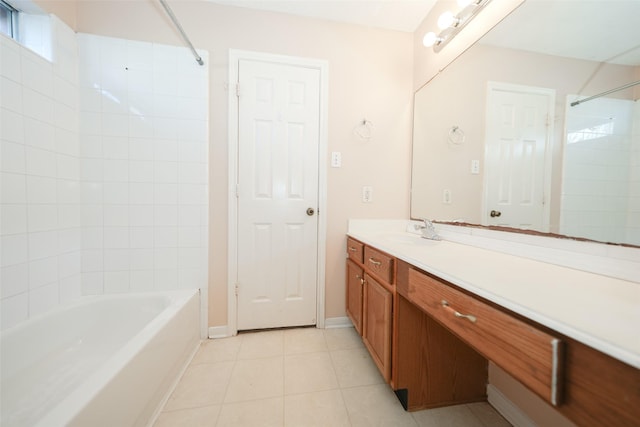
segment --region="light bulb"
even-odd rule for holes
[[[441,29],[445,29],[450,27],[454,24],[455,20],[454,16],[452,12],[447,11],[440,16],[437,22],[438,27]]]
[[[425,47],[429,47],[433,46],[436,42],[437,41],[437,37],[435,33],[433,32],[430,32],[426,33],[423,39],[423,44]]]

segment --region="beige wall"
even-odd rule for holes
[[[195,46],[210,51],[210,195],[209,326],[227,325],[227,198],[228,190],[227,167],[227,94],[228,52],[231,48],[321,59],[329,62],[329,107],[328,156],[331,151],[342,151],[342,168],[327,168],[326,311],[327,318],[345,316],[344,300],[345,290],[345,235],[349,218],[409,218],[410,155],[412,95],[412,34],[375,29],[247,9],[222,6],[202,1],[181,1],[169,3]],[[157,1],[80,1],[75,3],[76,15],[68,2],[39,1],[40,6],[53,13],[63,12],[63,18],[79,32],[177,45],[182,42]],[[373,123],[373,138],[367,143],[357,140],[352,130],[364,117]],[[373,204],[361,203],[361,188],[364,184],[374,186]]]

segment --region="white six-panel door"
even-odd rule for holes
[[[553,118],[554,93],[550,90],[492,83],[488,91],[485,151],[485,191],[483,203],[483,224],[497,225],[546,231],[549,223],[549,206],[548,202],[550,183],[549,175],[548,154]]]
[[[318,176],[320,89],[320,71],[316,69],[255,60],[240,59],[238,66],[239,76],[238,97],[237,278],[237,329],[241,330],[306,325],[316,324],[316,303],[318,248]]]

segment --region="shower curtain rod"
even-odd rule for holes
[[[191,51],[195,58],[195,59],[200,66],[204,65],[202,58],[198,54],[189,39],[184,30],[171,9],[165,0],[158,0],[161,4],[180,33],[184,41],[187,45]]]
[[[612,93],[632,87],[640,84],[640,81],[636,81],[610,90],[587,98],[585,98],[581,100],[575,101],[570,104],[572,107],[591,100],[601,97],[608,94]]]

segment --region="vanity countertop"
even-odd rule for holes
[[[438,241],[423,239],[420,235],[405,231],[407,222],[392,221],[385,227],[349,227],[348,235],[366,244],[373,246],[421,269],[497,304],[607,354],[640,370],[640,283],[618,279],[495,251],[444,240]]]

